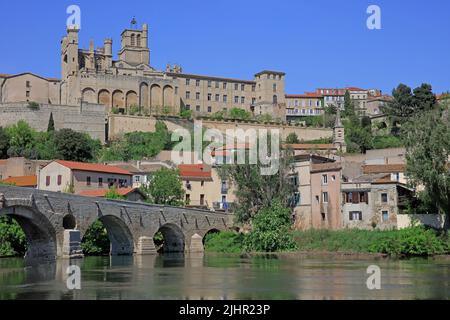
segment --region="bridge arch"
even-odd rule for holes
[[[155,235],[159,232],[163,235],[164,239],[163,245],[161,249],[162,253],[180,253],[185,251],[185,245],[186,241],[185,236],[181,228],[177,225],[172,223],[168,223],[160,227],[158,231]]]
[[[211,234],[217,234],[221,232],[222,232],[222,231],[216,228],[213,228],[205,232],[202,238],[202,242],[204,246],[206,241],[207,240],[207,236]]]
[[[30,206],[18,205],[12,205],[2,208],[0,206],[0,216],[6,215],[14,219],[19,224],[26,236],[28,244],[27,251],[25,255],[25,259],[30,260],[41,259],[50,261],[55,260],[58,255],[57,237],[55,229],[53,225],[45,215]]]
[[[114,256],[123,255],[133,255],[134,251],[134,239],[132,233],[126,223],[120,218],[113,215],[103,215],[88,225],[91,226],[98,220],[102,223],[106,230],[110,243],[110,255]],[[87,229],[83,233],[83,240],[86,235]]]

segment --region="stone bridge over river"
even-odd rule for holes
[[[164,236],[163,252],[203,252],[203,238],[208,232],[228,230],[232,225],[233,216],[229,214],[213,212],[204,210],[151,205],[133,202],[109,200],[97,198],[89,198],[73,195],[6,186],[0,186],[0,216],[5,215],[11,216],[20,224],[26,235],[29,243],[26,258],[53,259],[57,257],[81,257],[80,243],[87,230],[96,220],[100,220],[106,227],[111,244],[111,255],[141,255],[156,254],[156,249],[153,238],[156,233],[161,232]]]

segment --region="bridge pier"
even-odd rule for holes
[[[82,252],[81,245],[81,235],[80,231],[76,230],[64,230],[63,245],[62,252],[63,258],[71,258],[69,259],[83,258],[84,256]]]
[[[156,255],[157,253],[153,238],[154,237],[146,237],[144,236],[139,238],[137,248],[136,254],[139,255]]]
[[[204,253],[204,251],[203,238],[197,233],[193,235],[190,240],[190,244],[187,251],[189,253]]]

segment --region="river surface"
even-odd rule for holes
[[[450,299],[450,259],[413,259],[405,260],[341,257],[315,257],[299,255],[276,255],[250,256],[207,254],[205,255],[171,255],[135,257],[89,257],[79,260],[59,260],[55,263],[27,265],[23,259],[0,259],[0,299],[77,299],[152,299],[267,299],[272,300],[321,299]],[[81,290],[68,290],[67,285],[67,268],[74,264],[79,266],[81,271]],[[380,266],[381,273],[381,290],[368,290],[367,285],[367,268],[372,265]]]

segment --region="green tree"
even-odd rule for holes
[[[443,114],[438,110],[432,110],[416,116],[402,128],[403,137],[407,151],[407,174],[410,180],[411,184],[415,187],[422,185],[426,188],[422,192],[422,199],[429,199],[428,203],[434,204],[440,212],[446,215],[446,231],[450,226],[450,178],[448,166],[448,160],[450,156],[450,123],[448,113]]]
[[[245,239],[244,244],[247,251],[272,252],[293,250],[297,248],[295,241],[290,231],[291,221],[291,210],[285,206],[282,202],[276,199],[267,207],[265,207],[259,211],[252,221],[252,231]]]
[[[101,221],[97,220],[96,222],[89,227],[81,243],[81,247],[85,255],[104,255],[110,253],[110,241],[105,227]]]
[[[415,112],[426,112],[431,110],[435,108],[437,104],[437,102],[436,97],[432,91],[432,87],[430,84],[426,84],[424,83],[419,87],[415,89],[414,90],[413,103],[415,108]]]
[[[48,125],[47,132],[54,132],[55,130],[55,125],[53,117],[53,113],[51,113],[50,116]]]
[[[35,132],[25,121],[21,120],[19,122],[11,126],[6,128],[6,132],[9,140],[8,156],[13,157],[24,156],[34,150],[35,142]]]
[[[344,101],[344,117],[351,118],[356,116],[354,103],[351,98],[350,92],[348,90],[345,92]]]
[[[111,187],[105,195],[106,200],[107,199],[116,200],[125,200],[126,198],[126,197],[119,194],[116,187]]]
[[[387,106],[382,107],[382,111],[391,119],[392,124],[406,122],[414,113],[414,99],[411,88],[404,84],[400,84],[399,86],[392,91],[393,100],[386,105]]]
[[[294,132],[293,132],[289,134],[286,139],[286,143],[289,144],[299,144],[300,142],[300,141],[296,133]]]
[[[232,119],[241,120],[247,120],[251,118],[251,113],[243,109],[234,107],[234,108],[231,109],[229,114]]]
[[[279,163],[279,169],[277,173],[272,175],[261,175],[261,169],[265,166],[259,162],[256,164],[249,164],[249,160],[245,164],[229,165],[224,165],[219,169],[219,173],[223,180],[229,180],[236,188],[235,193],[238,205],[235,210],[236,223],[245,224],[250,223],[252,218],[264,207],[269,207],[272,202],[277,198],[284,206],[288,207],[295,189],[290,181],[290,177],[293,172],[293,154],[292,150],[280,150]]]
[[[373,144],[373,138],[372,133],[371,126],[363,126],[361,122],[357,117],[353,117],[348,120],[344,121],[345,130],[346,134],[345,136],[347,147],[348,153],[364,153],[368,150],[372,148]]]
[[[23,231],[16,221],[9,217],[5,216],[0,218],[0,257],[9,256],[23,256],[27,249],[27,242],[26,237]]]
[[[181,178],[179,174],[178,170],[174,170],[163,168],[155,173],[152,178],[148,188],[149,196],[152,202],[156,204],[164,205],[179,206],[183,204],[183,200],[185,192],[184,191]]]
[[[63,129],[55,133],[54,142],[57,154],[60,159],[64,160],[86,162],[92,161],[95,157],[97,152],[100,147],[100,141],[92,140],[87,134],[76,132],[70,129]]]
[[[8,157],[8,150],[10,146],[9,143],[9,138],[6,131],[1,126],[0,128],[0,159],[4,159]]]

